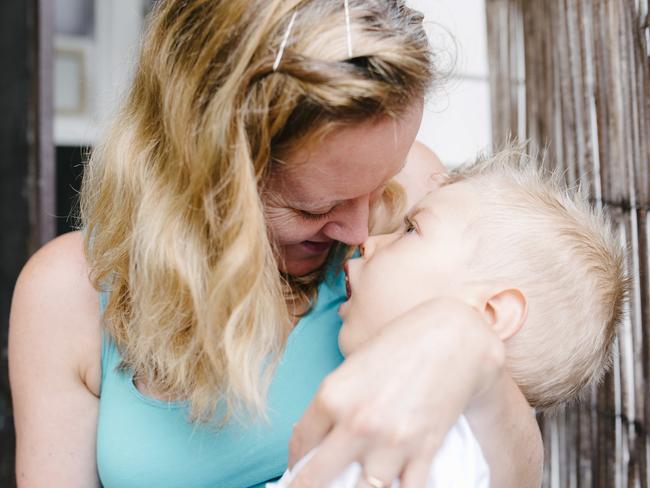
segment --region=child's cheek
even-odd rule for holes
[[[360,348],[377,334],[377,326],[378,320],[365,314],[359,312],[358,308],[355,310],[351,310],[351,312],[343,323],[339,333],[339,348],[345,357]]]

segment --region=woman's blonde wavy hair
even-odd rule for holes
[[[267,388],[291,327],[281,275],[268,237],[260,191],[277,155],[298,140],[330,127],[383,116],[397,117],[416,99],[424,95],[433,78],[432,61],[420,14],[406,7],[401,0],[349,0],[353,58],[348,58],[343,0],[161,0],[152,14],[129,95],[85,169],[80,202],[81,222],[85,232],[85,246],[94,286],[111,291],[102,322],[122,354],[123,364],[160,396],[188,401],[192,421],[211,421],[218,407],[220,423],[237,411],[263,415]],[[293,11],[298,13],[277,71],[272,68]]]

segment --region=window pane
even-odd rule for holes
[[[94,33],[94,0],[55,0],[55,33],[75,36],[83,36],[92,37]]]

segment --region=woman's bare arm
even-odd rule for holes
[[[80,233],[71,233],[56,239],[37,252],[24,267],[16,284],[11,308],[9,338],[9,369],[17,439],[16,450],[16,476],[18,487],[64,486],[69,487],[90,487],[99,485],[96,469],[95,440],[100,372],[100,338],[97,293],[89,283]]]
[[[490,467],[490,486],[496,488],[516,486],[536,488],[542,485],[542,472],[543,450],[541,436],[533,411],[518,387],[506,371],[504,370],[489,390],[475,399],[465,412],[473,433],[481,445],[482,451]]]
[[[466,408],[494,384],[504,365],[505,355],[503,344],[474,308],[458,300],[439,298],[422,303],[381,328],[375,336],[347,358],[344,363],[326,378],[301,420],[296,424],[290,446],[290,465],[319,444],[319,448],[294,480],[290,488],[322,486],[352,462],[357,461],[374,477],[385,482],[398,478],[403,488],[417,488],[424,486],[433,459],[446,434]],[[507,486],[522,486],[515,482]]]

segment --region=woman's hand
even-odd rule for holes
[[[424,485],[434,455],[448,431],[469,404],[486,393],[501,375],[504,367],[505,356],[503,344],[475,310],[459,301],[448,299],[436,299],[416,307],[387,326],[370,342],[350,356],[339,368],[326,378],[302,419],[296,424],[290,446],[290,466],[318,444],[318,449],[307,465],[300,471],[292,484],[292,488],[323,486],[353,461],[361,462],[366,476],[381,480],[387,487],[393,479],[400,478],[402,487],[420,487]]]

